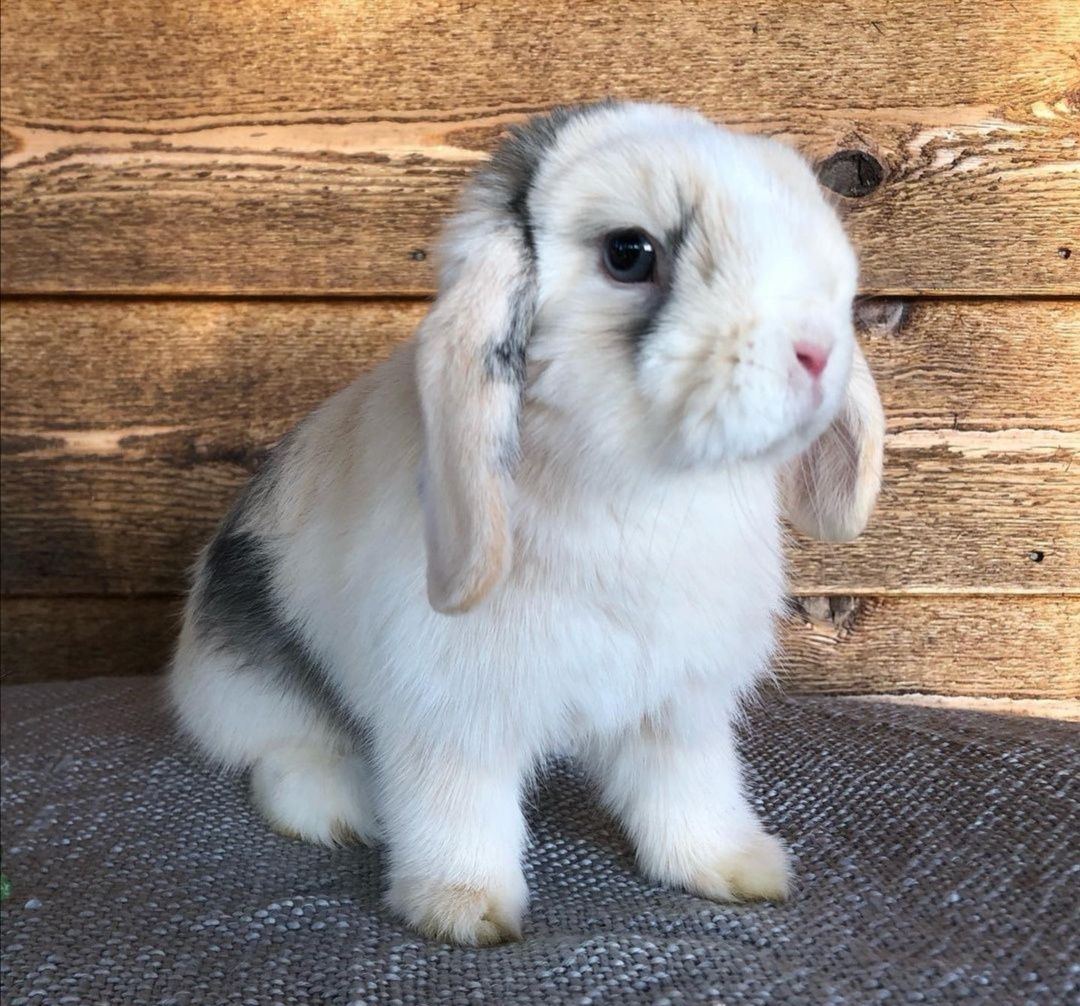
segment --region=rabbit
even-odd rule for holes
[[[639,103],[605,103],[556,109],[515,126],[471,180],[441,239],[438,294],[412,341],[312,412],[277,444],[198,559],[170,677],[171,698],[184,732],[221,767],[249,771],[253,801],[274,830],[318,843],[379,842],[387,849],[387,905],[429,939],[483,946],[519,938],[528,895],[521,864],[527,840],[522,797],[549,758],[575,757],[633,844],[640,869],[651,879],[715,901],[785,898],[791,880],[786,846],[763,828],[745,792],[733,729],[744,699],[768,673],[785,600],[782,517],[817,538],[845,540],[865,528],[880,485],[884,423],[878,392],[852,332],[857,257],[806,161],[777,140],[730,132],[690,110]]]

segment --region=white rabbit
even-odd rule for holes
[[[780,510],[818,537],[851,537],[864,527],[880,483],[884,420],[874,383],[854,340],[851,316],[858,267],[848,240],[804,160],[775,140],[729,133],[688,110],[612,103],[556,111],[517,127],[468,187],[442,241],[440,293],[413,343],[314,411],[279,444],[200,557],[171,676],[172,696],[185,730],[221,765],[251,769],[254,800],[275,829],[321,843],[353,835],[387,845],[390,906],[429,937],[483,945],[518,936],[525,905],[523,792],[547,757],[577,756],[624,827],[648,876],[717,900],[783,898],[788,888],[787,854],[762,828],[744,793],[732,729],[741,698],[768,671],[784,590]]]

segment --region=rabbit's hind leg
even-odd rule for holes
[[[290,668],[258,665],[226,646],[208,643],[186,625],[170,675],[170,692],[184,729],[214,762],[229,769],[249,769],[253,802],[276,832],[320,844],[335,845],[356,839],[369,843],[376,839],[377,829],[367,766],[354,737],[292,673]]]

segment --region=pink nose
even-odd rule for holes
[[[811,342],[801,341],[795,343],[794,348],[797,360],[804,369],[814,378],[819,377],[824,370],[828,361],[830,349]]]

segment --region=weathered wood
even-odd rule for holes
[[[838,693],[909,692],[1073,699],[1080,697],[1080,672],[1076,657],[1080,650],[1080,597],[981,596],[834,597],[802,597],[784,628],[780,680],[792,689]]]
[[[117,438],[146,431],[144,439],[174,431],[207,440],[210,431],[272,434],[409,338],[428,308],[423,302],[156,300],[77,298],[21,298],[0,301],[2,422],[8,436],[35,437],[94,435]],[[1080,381],[1080,301],[925,301],[877,300],[859,304],[860,337],[877,376],[892,431],[929,430],[994,431],[1020,428],[1080,432],[1080,417],[1075,400]]]
[[[883,703],[895,705],[982,712],[1020,717],[1035,717],[1080,723],[1080,699],[1059,699],[965,696],[945,696],[926,693],[906,693],[902,694],[875,694],[846,696],[853,702]]]
[[[24,682],[154,673],[164,670],[179,630],[182,602],[181,598],[145,597],[121,598],[87,597],[53,598],[4,598],[0,602],[0,679],[5,684]]]
[[[1080,431],[1080,412],[1075,405],[1080,386],[1080,301],[949,300],[931,301],[875,300],[858,303],[855,312],[860,341],[871,362],[892,433],[925,430],[977,432],[1023,430]]]
[[[815,614],[795,613],[784,627],[784,654],[778,662],[778,677],[786,691],[848,694],[887,692],[926,692],[1065,699],[1080,696],[1080,686],[1073,657],[1080,645],[1080,598],[927,596],[898,598],[806,598],[800,603]],[[180,600],[166,597],[98,598],[8,598],[0,605],[2,648],[0,674],[5,682],[157,672],[166,665],[178,626]]]
[[[1018,4],[944,0],[846,0],[801,11],[782,1],[660,6],[644,1],[587,6],[567,0],[544,4],[371,3],[303,10],[281,0],[164,8],[147,0],[121,4],[12,1],[4,4],[0,88],[3,105],[2,285],[8,291],[70,291],[411,293],[431,290],[431,241],[463,180],[509,122],[552,104],[616,95],[690,104],[736,127],[785,136],[818,162],[842,152],[827,174],[835,188],[867,195],[844,200],[868,291],[1080,293],[1080,229],[1080,152],[1076,146],[1080,13],[1075,5],[1046,0]]]
[[[245,443],[270,441],[302,414],[392,351],[394,346],[410,336],[428,308],[424,302],[288,301],[35,298],[0,300],[2,421],[5,435],[26,438],[67,438],[69,450],[79,454],[78,439],[91,454],[108,444],[144,455],[161,436],[226,454]]]
[[[791,554],[791,585],[797,592],[1047,592],[1080,591],[1080,435],[1035,430],[988,434],[939,431],[907,431],[887,438],[884,490],[869,529],[856,541],[842,545],[814,542],[795,537]]]
[[[328,302],[161,302],[30,299],[3,303],[3,590],[18,593],[118,593],[177,590],[193,556],[265,449],[309,408],[409,335],[425,308],[419,304]],[[923,302],[878,313],[895,321],[865,330],[863,338],[891,416],[884,500],[866,537],[846,546],[796,542],[792,583],[800,592],[1003,591],[1061,592],[1080,589],[1080,422],[1073,403],[1080,383],[1080,302]]]
[[[793,540],[791,582],[797,591],[892,592],[1080,591],[1080,434],[1050,436],[1044,432],[1025,437],[941,434],[914,444],[901,436],[890,440],[884,496],[868,532],[845,546]],[[222,452],[191,445],[186,437],[149,437],[150,458],[137,456],[145,441],[136,435],[131,448],[121,444],[103,454],[66,454],[61,447],[52,458],[10,454],[5,462],[2,590],[12,593],[123,593],[177,589],[199,546],[204,543],[262,453],[260,443],[242,443]]]
[[[811,11],[774,0],[661,8],[634,0],[612,7],[555,0],[541,10],[506,0],[465,4],[436,0],[368,0],[361,8],[339,4],[301,11],[288,0],[237,0],[224,10],[214,2],[167,9],[146,0],[70,2],[63,0],[8,0],[3,9],[4,111],[19,118],[118,119],[130,122],[159,115],[184,119],[196,103],[206,115],[259,114],[273,101],[282,112],[299,113],[329,105],[373,115],[386,109],[483,108],[498,80],[507,103],[523,107],[580,99],[613,81],[642,98],[706,101],[722,99],[735,111],[842,107],[856,97],[860,107],[917,107],[941,104],[943,95],[960,104],[1036,105],[1047,86],[1059,97],[1075,84],[1074,49],[1080,29],[1076,9],[1058,0],[989,4],[975,0],[839,0]],[[117,39],[129,39],[129,49],[118,52]]]

